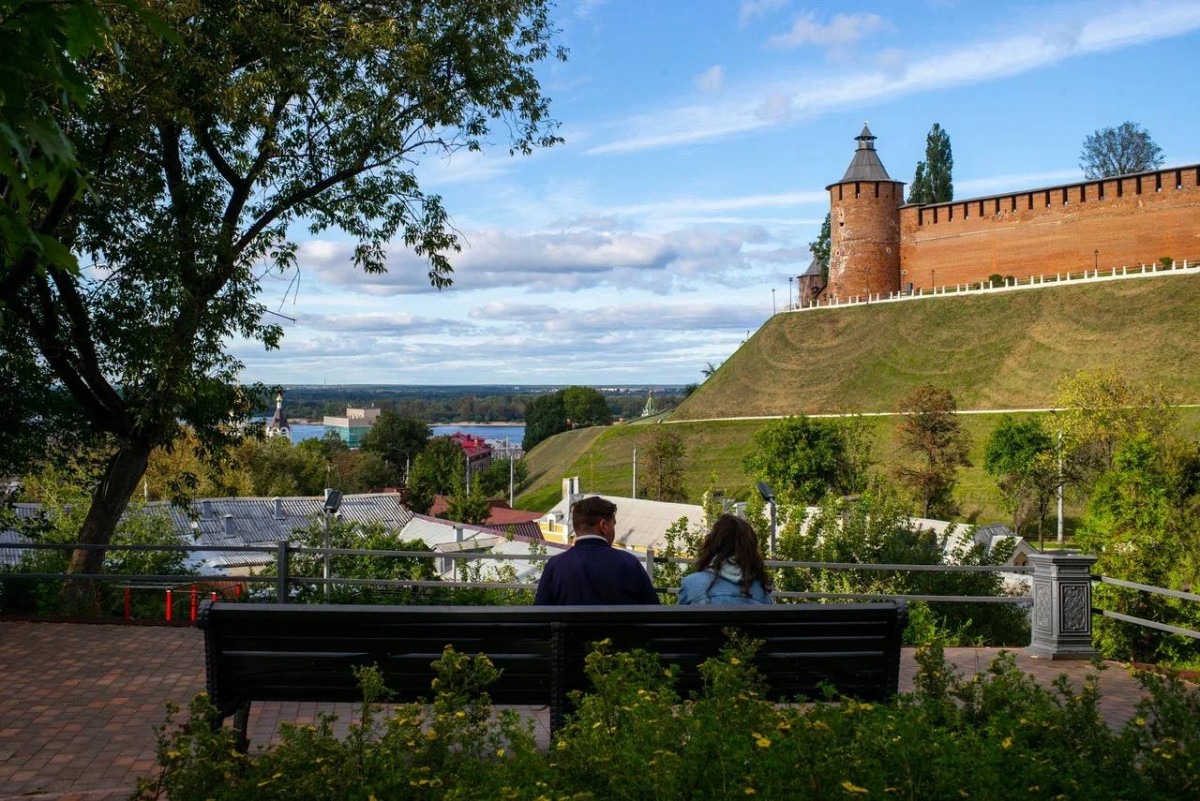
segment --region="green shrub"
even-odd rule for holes
[[[595,690],[575,697],[576,711],[545,753],[537,750],[531,724],[492,707],[485,689],[499,674],[485,657],[461,655],[448,648],[437,663],[431,702],[400,705],[384,720],[378,704],[387,694],[374,668],[358,672],[366,701],[347,738],[335,737],[330,716],[311,726],[282,725],[280,742],[251,756],[236,754],[232,730],[210,728],[214,710],[204,695],[194,699],[186,723],[159,728],[158,774],[140,783],[138,798],[205,799],[522,799],[854,799],[1195,799],[1200,791],[1200,693],[1172,677],[1140,676],[1149,697],[1138,705],[1137,716],[1118,731],[1108,729],[1099,712],[1098,675],[1075,691],[1064,676],[1049,690],[1019,671],[1011,654],[1001,654],[986,674],[964,679],[947,667],[939,645],[919,651],[915,692],[881,704],[826,698],[799,704],[769,704],[761,677],[753,668],[757,644],[735,635],[723,650],[701,666],[702,689],[687,699],[677,690],[678,670],[643,652],[615,653],[602,641],[585,663]]]

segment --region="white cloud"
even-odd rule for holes
[[[770,236],[758,225],[718,229],[688,228],[658,233],[587,228],[516,233],[495,228],[482,228],[463,232],[463,252],[449,255],[454,266],[454,292],[511,287],[541,294],[557,291],[571,291],[600,286],[639,288],[658,294],[673,292],[700,275],[711,281],[731,281],[744,274],[757,257],[751,247],[767,245]],[[425,278],[427,264],[399,245],[391,251],[388,261],[389,272],[382,275],[365,275],[351,264],[351,244],[314,241],[300,245],[297,260],[302,269],[314,271],[326,283],[381,296],[433,292]]]
[[[774,126],[884,99],[893,100],[906,95],[974,84],[1040,69],[1073,57],[1106,52],[1177,36],[1200,29],[1200,4],[1173,5],[1156,2],[1144,2],[1105,13],[1086,7],[1079,23],[1062,24],[1062,9],[1050,9],[1044,21],[1030,19],[1025,26],[1029,32],[989,41],[976,41],[944,53],[927,56],[903,66],[850,73],[834,78],[819,75],[787,76],[721,95],[727,100],[679,107],[620,120],[620,129],[631,134],[587,150],[592,154],[630,152],[710,140]]]
[[[755,328],[764,321],[764,311],[759,305],[677,301],[669,305],[644,303],[627,303],[586,308],[548,307],[537,304],[505,302],[495,302],[472,308],[469,316],[476,321],[500,321],[522,323],[534,329],[556,334],[613,331],[671,331],[688,332],[722,330],[744,330],[748,327]]]
[[[788,5],[788,0],[742,0],[739,10],[739,26],[743,27],[757,18],[763,17]]]
[[[700,74],[695,79],[695,86],[702,92],[709,94],[715,94],[720,92],[724,85],[725,75],[723,66],[718,64],[711,67]]]
[[[856,43],[864,37],[886,30],[889,26],[888,22],[877,14],[869,13],[849,14],[839,13],[833,16],[828,23],[818,22],[815,13],[809,12],[794,18],[791,28],[788,32],[771,36],[767,41],[766,46],[777,49],[793,49],[809,45],[829,48]]]
[[[1001,175],[954,182],[955,195],[966,200],[969,193],[975,195],[997,194],[1002,192],[1060,184],[1082,180],[1082,175],[1079,169],[1068,169],[1042,172]]]

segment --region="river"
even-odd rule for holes
[[[524,435],[525,428],[523,424],[505,424],[503,425],[461,425],[457,426],[435,425],[431,427],[434,436],[450,435],[457,432],[503,442],[507,438],[512,445],[520,445]],[[321,438],[325,430],[323,425],[317,424],[292,422],[291,427],[291,439],[294,444],[306,439]]]

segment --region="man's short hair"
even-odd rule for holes
[[[580,500],[574,503],[571,510],[573,527],[576,529],[583,528],[590,530],[594,530],[601,520],[614,520],[617,506],[613,503],[598,496],[592,496]]]

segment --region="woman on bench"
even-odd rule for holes
[[[743,518],[724,513],[716,522],[702,544],[692,573],[682,580],[678,600],[678,604],[771,604],[773,585],[758,548],[758,539],[751,525]]]

